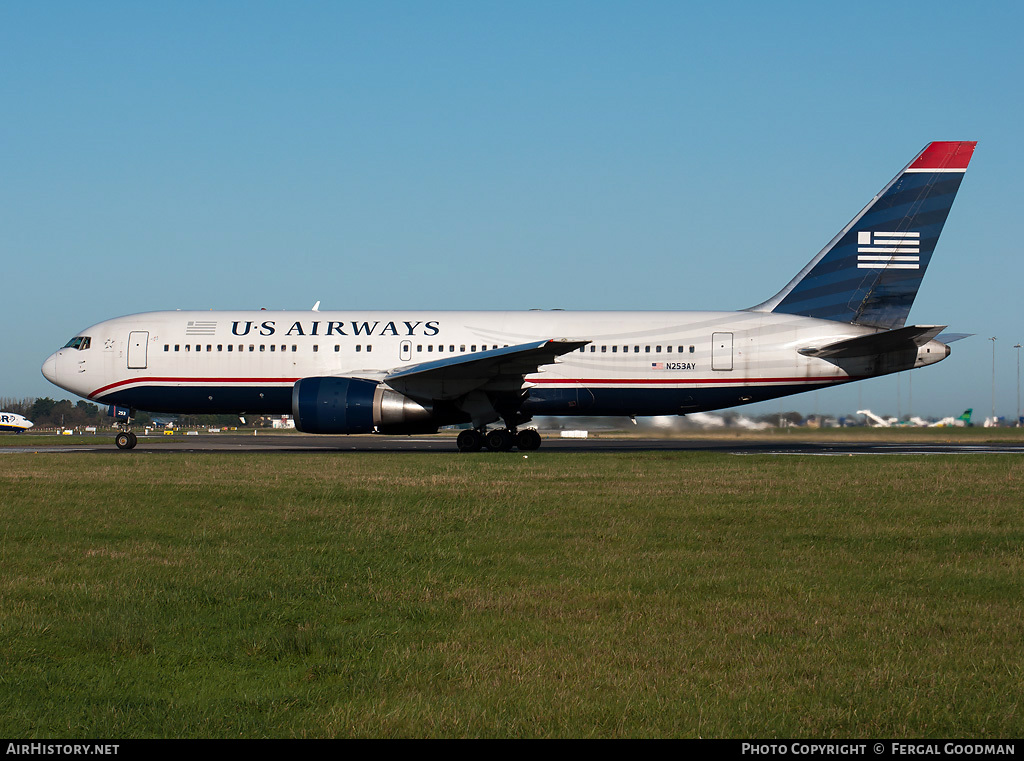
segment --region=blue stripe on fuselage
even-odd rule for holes
[[[522,409],[527,415],[617,415],[650,416],[721,409],[787,396],[854,380],[850,379],[830,379],[815,383],[730,386],[724,387],[653,387],[649,385],[625,387],[532,387]],[[105,395],[96,401],[150,412],[189,414],[251,414],[292,415],[292,388],[250,386],[228,387],[187,387],[137,386]]]

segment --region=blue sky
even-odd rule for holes
[[[1021,257],[1012,233],[1020,206],[1024,4],[1016,3],[776,3],[590,2],[348,2],[0,3],[0,249],[5,267],[0,397],[65,396],[38,373],[42,360],[78,330],[101,319],[140,311],[180,308],[349,308],[528,309],[730,309],[751,306],[774,294],[926,143],[937,138],[980,141],[911,316],[912,323],[942,323],[977,336],[955,344],[950,359],[901,378],[885,378],[751,408],[841,414],[865,406],[880,412],[938,416],[992,407],[992,341],[996,335],[996,413],[1014,415],[1018,342],[1022,342]]]

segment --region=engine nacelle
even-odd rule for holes
[[[377,432],[402,434],[436,432],[438,425],[434,420],[432,408],[421,404],[375,381],[343,377],[312,377],[301,379],[294,384],[292,396],[292,411],[296,428],[302,432],[326,434],[352,434]]]

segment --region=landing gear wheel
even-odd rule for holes
[[[460,452],[477,452],[481,450],[484,444],[484,437],[478,430],[464,430],[457,436],[457,447]]]
[[[522,429],[516,436],[516,446],[521,451],[533,451],[539,449],[542,440],[540,435],[535,429]]]
[[[115,438],[115,444],[118,449],[133,449],[137,443],[137,438],[135,434],[131,432],[119,432]]]
[[[487,433],[486,438],[486,444],[489,450],[494,451],[509,451],[513,448],[515,440],[511,432],[506,429],[496,429]]]

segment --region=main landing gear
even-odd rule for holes
[[[131,430],[122,430],[115,436],[115,444],[118,449],[133,449],[137,444],[137,437]]]
[[[485,447],[491,451],[510,451],[514,448],[524,451],[533,451],[541,447],[541,437],[535,429],[524,429],[517,432],[515,429],[500,428],[489,431],[474,429],[461,431],[457,439],[457,446],[460,452],[475,452],[480,451]]]

